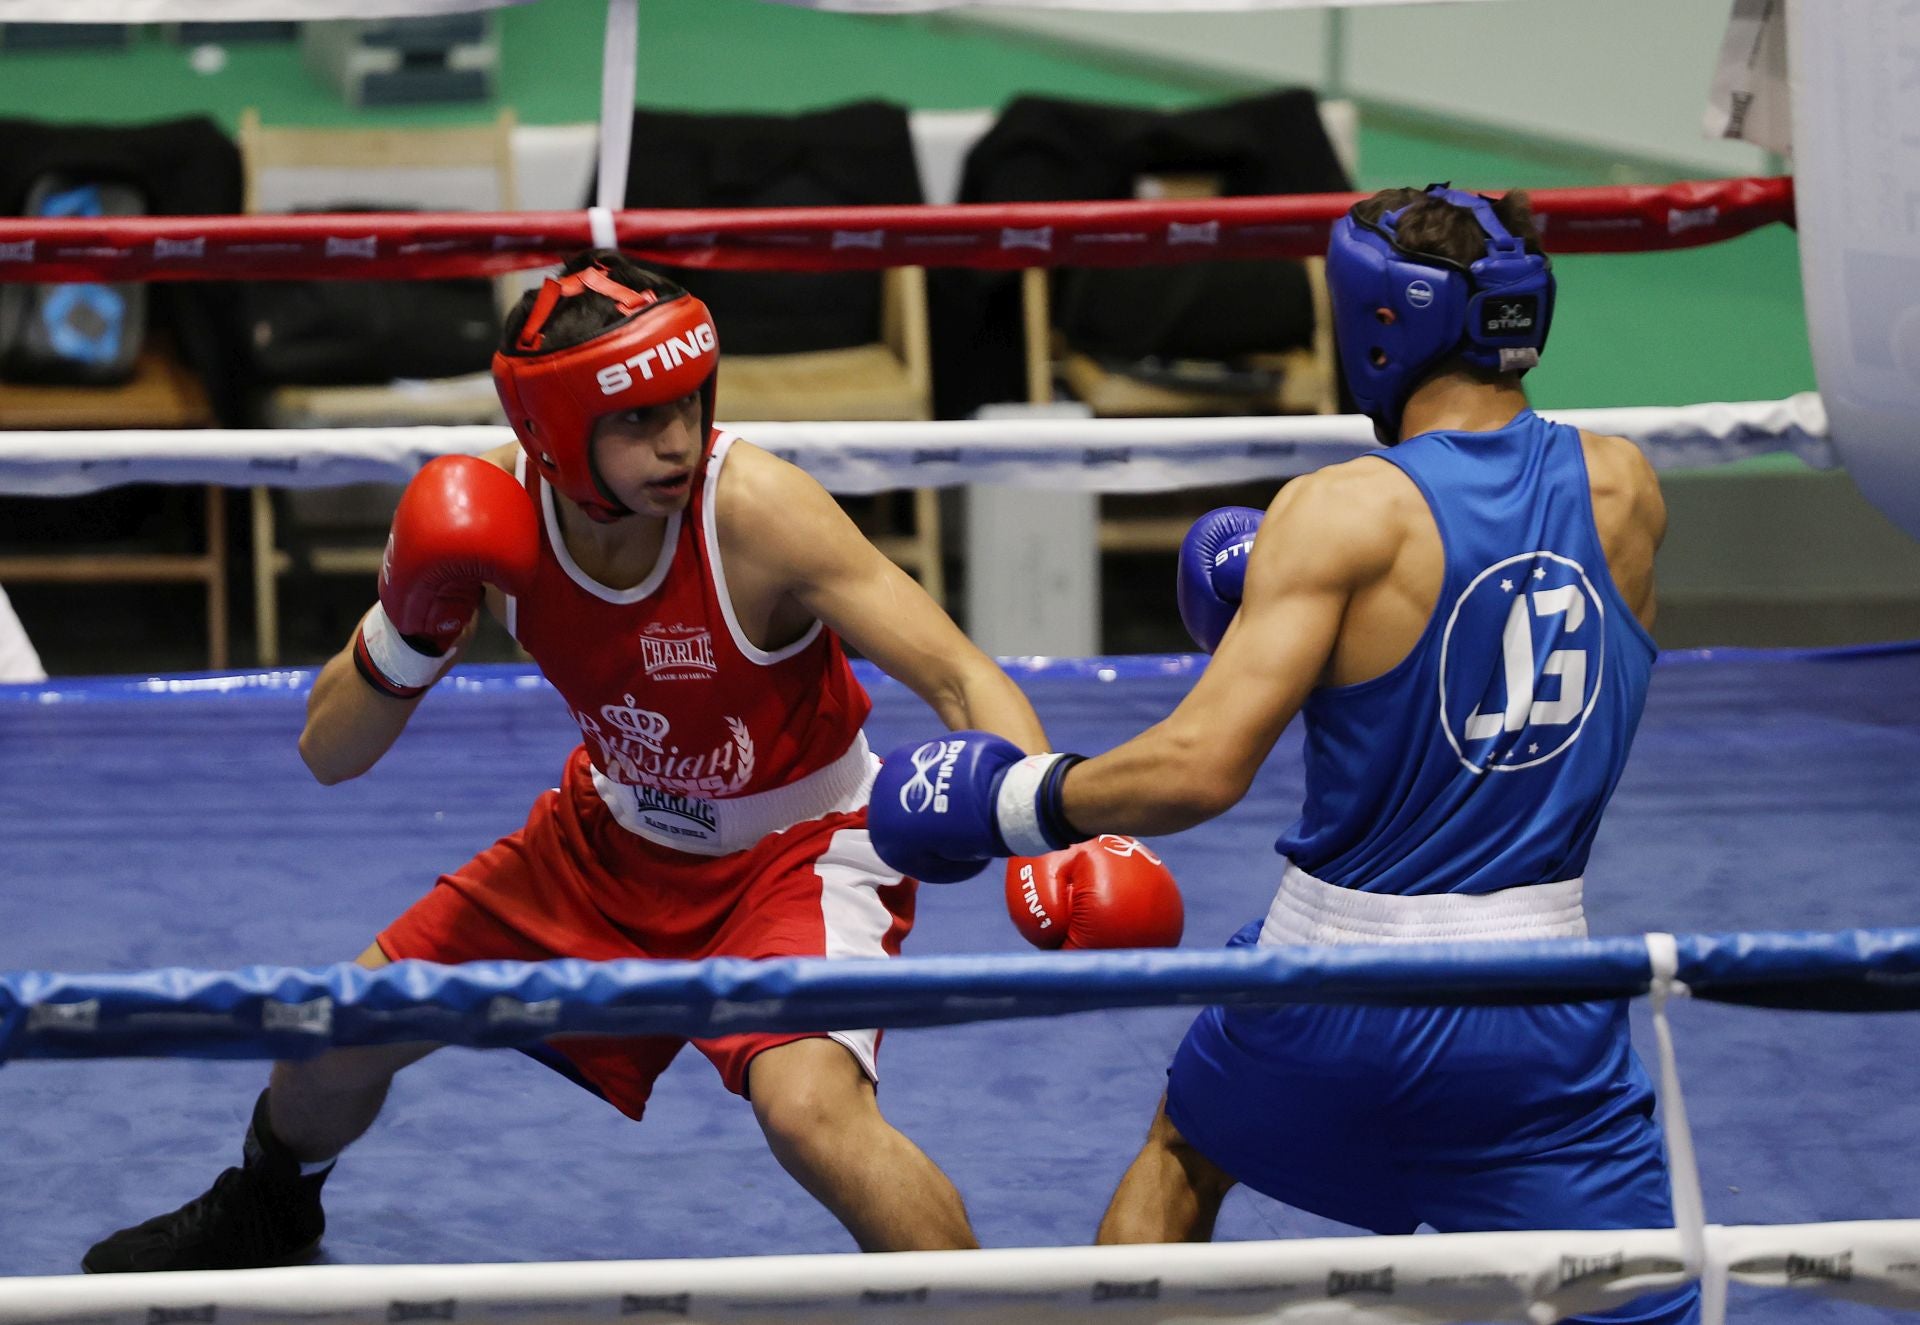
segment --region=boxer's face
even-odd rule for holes
[[[702,451],[700,395],[697,391],[671,403],[632,409],[604,416],[596,421],[590,444],[597,472],[616,497],[635,513],[661,518],[685,508]]]

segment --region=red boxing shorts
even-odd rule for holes
[[[865,809],[810,820],[770,835],[749,849],[719,857],[694,856],[656,845],[620,827],[594,789],[585,749],[575,749],[559,788],[539,796],[524,827],[449,874],[378,936],[379,949],[392,960],[418,959],[450,964],[481,960],[757,957],[882,958],[896,955],[912,923],[916,884],[880,862],[868,840]],[[568,1037],[554,1040],[537,1057],[560,1066],[634,1119],[641,1117],[654,1082],[686,1042],[678,1037]],[[692,1041],[717,1067],[729,1091],[745,1096],[748,1064],[763,1049],[824,1034],[844,1045],[875,1081],[879,1030],[739,1034]]]

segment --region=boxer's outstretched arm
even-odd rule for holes
[[[853,648],[922,698],[951,730],[974,729],[996,733],[1029,752],[1046,749],[1046,736],[1030,703],[1007,674],[967,638],[921,586],[872,545],[819,483],[805,472],[758,449],[736,444],[728,464],[727,505],[720,510],[723,526],[742,529],[739,545],[776,570],[791,598]]]
[[[1226,811],[1243,796],[1272,747],[1323,675],[1334,650],[1348,602],[1357,589],[1390,572],[1401,542],[1377,461],[1364,461],[1302,477],[1287,484],[1270,507],[1250,554],[1241,606],[1199,681],[1169,717],[1118,748],[1073,768],[1064,776],[1063,805],[1067,821],[1084,833],[1166,834],[1187,828]]]

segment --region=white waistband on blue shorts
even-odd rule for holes
[[[1406,896],[1363,892],[1326,883],[1289,864],[1260,932],[1260,946],[1296,944],[1379,944],[1587,937],[1583,906],[1583,878],[1510,888],[1486,894],[1426,894]]]
[[[594,767],[593,784],[618,823],[628,830],[658,845],[697,855],[720,856],[747,849],[769,835],[830,813],[851,813],[865,806],[879,764],[861,732],[847,750],[833,762],[787,785],[747,796],[712,798],[616,782]]]

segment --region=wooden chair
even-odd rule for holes
[[[1270,414],[1330,414],[1338,412],[1338,373],[1323,259],[1305,261],[1313,313],[1311,344],[1249,356],[1249,366],[1271,370],[1271,384],[1174,387],[1110,371],[1091,355],[1074,348],[1054,324],[1048,271],[1033,267],[1022,272],[1022,309],[1028,398],[1031,403],[1052,403],[1058,380],[1097,417],[1170,417]],[[1167,503],[1107,499],[1099,529],[1102,552],[1160,551],[1178,547],[1196,512],[1161,514]],[[1141,180],[1142,197],[1195,198],[1215,196],[1215,182],[1205,176],[1161,176]]]
[[[856,421],[877,420],[930,420],[933,410],[925,269],[911,267],[888,269],[882,280],[881,342],[852,347],[774,355],[722,354],[715,414],[728,424],[764,420]],[[912,490],[910,530],[876,513],[867,519],[869,538],[890,558],[916,576],[934,599],[944,603],[946,590],[942,560],[939,495],[936,489]]]
[[[54,386],[0,383],[0,429],[207,428],[217,424],[202,383],[177,358],[163,333],[150,332],[129,382],[110,386]],[[195,553],[98,550],[0,555],[0,582],[102,583],[106,582],[197,583],[205,586],[209,669],[220,670],[230,665],[230,607],[227,589],[228,545],[224,489],[210,484],[203,490],[205,550]]]
[[[337,128],[264,125],[250,107],[242,113],[239,137],[245,175],[245,209],[250,213],[285,212],[347,201],[433,210],[511,210],[515,198],[512,141],[515,113],[506,108],[488,125],[423,128]]]
[[[242,114],[239,136],[248,213],[310,210],[343,203],[425,210],[512,210],[516,205],[512,136],[516,117],[505,109],[488,125],[436,128],[324,128],[264,125],[251,107]],[[368,386],[278,386],[269,395],[266,420],[276,428],[485,424],[504,422],[488,373],[430,381]],[[395,489],[376,484],[366,488],[286,494],[288,513],[313,532],[302,558],[303,569],[319,574],[376,574]],[[257,644],[262,665],[272,665],[279,656],[278,579],[295,564],[280,544],[272,492],[257,486],[250,495]]]

